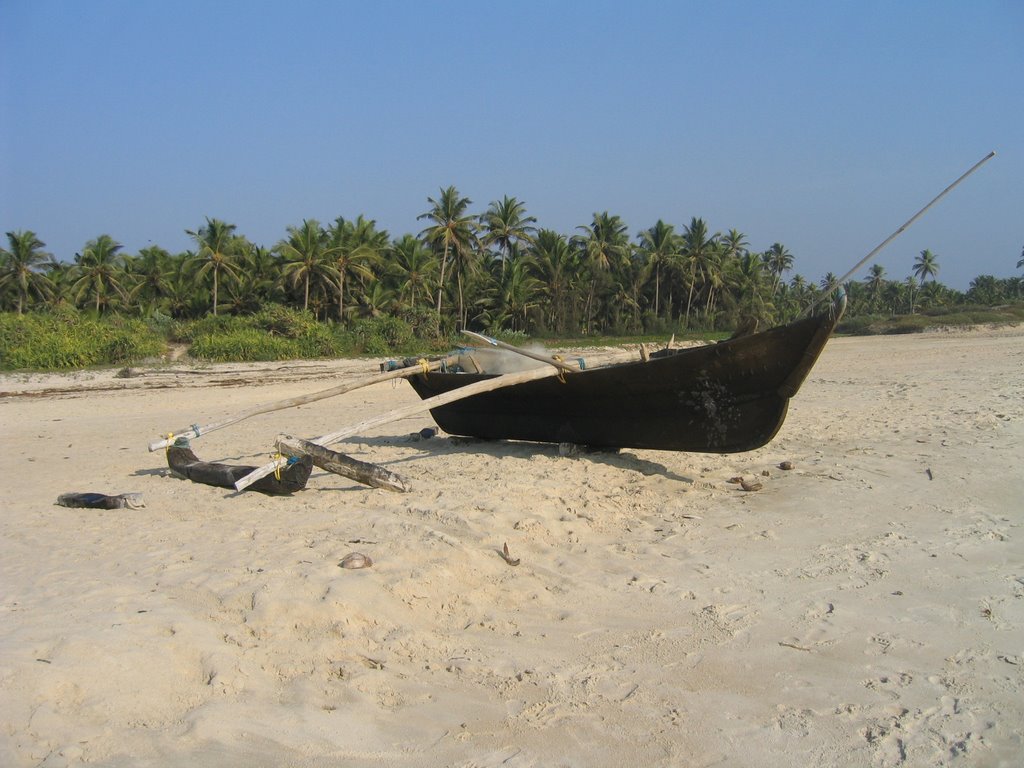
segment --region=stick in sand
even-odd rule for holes
[[[474,395],[508,386],[559,375],[560,371],[556,368],[538,368],[523,372],[502,375],[476,382],[394,410],[344,429],[318,437],[310,442],[323,446],[335,443],[369,429],[427,411],[439,406],[470,397]],[[236,482],[235,489],[240,492],[261,478],[267,476],[286,463],[286,459],[277,459],[261,467]]]
[[[201,426],[195,425],[174,432],[172,436],[149,444],[148,448],[150,452],[162,449],[174,444],[175,440],[180,437],[191,439],[227,427],[254,416],[275,411],[307,404],[342,394],[380,382],[401,378],[406,378],[419,373],[436,370],[441,367],[443,361],[433,361],[365,378],[306,395],[261,405],[240,414],[221,421]]]

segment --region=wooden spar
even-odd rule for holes
[[[881,243],[870,252],[845,274],[826,287],[819,298],[808,306],[802,314],[809,315],[826,298],[830,296],[835,288],[842,285],[856,272],[875,257],[885,247],[914,223],[920,217],[964,180],[989,160],[996,155],[996,151],[991,151],[937,195]]]
[[[379,416],[368,419],[353,426],[324,435],[311,441],[317,445],[326,446],[355,435],[365,430],[425,412],[437,407],[482,393],[521,383],[559,375],[560,371],[555,368],[536,368],[528,371],[498,376],[461,387],[450,391],[388,412]],[[276,459],[240,479],[235,485],[236,490],[241,491],[261,478],[267,476],[286,463],[285,459]]]
[[[280,434],[275,445],[281,454],[301,458],[308,455],[314,465],[331,472],[357,481],[365,485],[400,492],[406,492],[408,487],[404,479],[398,475],[378,465],[360,461],[310,441]]]
[[[402,378],[407,378],[413,375],[439,369],[444,361],[431,361],[424,365],[416,365],[368,377],[306,395],[261,405],[242,413],[219,422],[201,426],[195,425],[174,432],[171,437],[148,444],[148,450],[152,452],[173,445],[178,437],[193,439],[213,431],[227,427],[254,416],[303,405],[339,395],[380,382]]]
[[[522,355],[529,358],[554,366],[564,372],[576,372],[580,368],[571,366],[556,358],[527,350],[472,331],[463,330],[462,333],[471,337],[482,341],[492,346]]]

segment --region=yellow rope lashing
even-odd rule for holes
[[[557,378],[562,384],[566,383],[565,375],[566,371],[559,366],[559,372]],[[552,356],[552,359],[560,363],[563,362],[562,356],[556,354]]]

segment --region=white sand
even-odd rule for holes
[[[409,495],[370,490],[315,469],[308,489],[290,498],[239,495],[167,476],[163,454],[144,450],[161,433],[374,372],[372,361],[151,371],[132,380],[98,374],[0,377],[3,471],[0,523],[0,766],[568,766],[1019,765],[1024,753],[1024,491],[1024,330],[1002,331],[833,340],[797,398],[777,439],[760,451],[728,456],[626,451],[617,456],[559,457],[557,447],[438,438],[412,443],[406,436],[431,423],[428,416],[405,420],[346,443],[344,451],[398,471],[414,485]],[[250,421],[194,441],[203,459],[262,464],[279,430],[312,437],[416,399],[401,381]],[[58,494],[74,490],[144,493],[146,509],[99,511],[54,506]],[[370,570],[342,570],[337,563],[352,550],[374,558]],[[728,480],[759,476],[764,490],[745,494]],[[511,568],[498,554],[505,542],[522,564]]]

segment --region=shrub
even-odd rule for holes
[[[312,313],[275,304],[267,304],[251,318],[252,325],[273,334],[292,339],[298,339],[316,331],[320,326]]]
[[[660,317],[652,312],[645,312],[642,319],[643,330],[645,334],[654,335],[662,335],[667,333],[669,324],[664,317]]]
[[[919,315],[904,315],[893,318],[884,332],[896,334],[915,333],[922,331],[934,324],[929,322],[928,319]]]
[[[529,335],[523,331],[499,330],[492,333],[493,337],[506,343],[516,346],[521,346],[529,343],[530,339]]]
[[[444,340],[445,336],[440,317],[436,310],[424,307],[404,308],[398,317],[410,327],[414,336],[430,345],[435,345]]]
[[[837,328],[839,333],[855,335],[871,335],[880,333],[880,327],[884,320],[876,315],[860,315],[862,316],[846,317],[841,320]]]
[[[122,364],[161,354],[164,346],[163,340],[140,320],[92,320],[75,313],[63,311],[52,315],[0,315],[0,368],[8,370],[26,369],[39,370],[64,370],[96,365]]]
[[[152,312],[146,319],[146,323],[148,327],[154,334],[164,338],[170,338],[174,325],[174,320],[168,315],[163,313],[157,309]]]
[[[282,307],[270,306],[253,316],[214,320],[209,318],[194,322],[185,335],[192,340],[190,354],[195,358],[215,362],[244,362],[335,357],[347,352],[345,334],[332,325],[317,322],[309,313]]]
[[[251,325],[246,319],[229,315],[210,316],[190,321],[178,321],[172,324],[172,340],[190,343],[201,337],[227,333],[239,330]]]
[[[348,350],[344,335],[331,326],[316,324],[296,340],[299,356],[305,358],[330,357],[337,357],[343,355]]]
[[[361,320],[354,324],[351,331],[355,351],[361,354],[376,355],[385,355],[416,351],[415,336],[409,324],[397,317],[384,316],[376,318]]]
[[[195,338],[190,349],[190,355],[197,359],[213,362],[239,362],[270,361],[300,357],[296,345],[292,342],[250,327],[251,328],[239,328],[226,332],[205,334]]]
[[[128,363],[148,357],[160,356],[164,348],[163,339],[152,331],[145,322],[138,320],[127,320],[107,329],[103,336],[101,354],[103,363]]]

